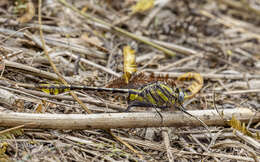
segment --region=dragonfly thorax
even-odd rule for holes
[[[159,82],[155,82],[142,87],[137,90],[131,90],[129,93],[129,105],[132,106],[154,107],[162,108],[169,107],[172,105],[179,104],[183,103],[185,94],[178,88],[175,89],[163,83]]]

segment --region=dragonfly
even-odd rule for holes
[[[148,84],[147,84],[140,87],[136,89],[129,89],[111,88],[95,87],[76,85],[70,85],[68,86],[56,84],[41,84],[37,86],[36,87],[40,89],[46,93],[54,95],[60,94],[68,91],[75,90],[82,90],[93,91],[102,92],[123,93],[127,93],[128,95],[128,106],[126,110],[127,111],[128,111],[133,107],[151,107],[158,108],[162,109],[170,107],[172,105],[181,104],[182,102],[183,104],[185,93],[178,88],[174,89],[167,85],[167,84],[160,82],[156,82]]]
[[[186,111],[183,105],[185,97],[185,93],[181,89],[177,87],[172,87],[160,81],[155,82],[146,84],[135,89],[108,88],[98,87],[94,87],[78,85],[70,85],[68,86],[56,84],[42,84],[35,86],[48,94],[54,94],[54,95],[62,93],[73,90],[82,90],[102,92],[121,93],[128,93],[128,100],[127,98],[128,106],[126,112],[130,111],[131,107],[152,107],[154,108],[163,120],[161,113],[156,108],[164,109],[169,108],[173,106],[184,113],[196,119],[209,131],[208,127],[202,120]]]

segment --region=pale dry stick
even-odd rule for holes
[[[18,126],[17,126],[10,128],[0,131],[0,136],[9,132],[20,129],[24,127],[24,125],[20,125]]]
[[[45,41],[43,36],[43,32],[41,27],[42,23],[41,16],[41,8],[42,0],[38,0],[38,17],[39,27],[40,37],[42,45],[43,50],[48,59],[49,63],[50,61],[51,66],[61,82],[65,85],[68,85],[67,81],[65,80],[56,67],[56,65],[55,65],[50,57],[48,52],[46,48]],[[91,112],[84,104],[80,99],[79,101],[79,99],[73,91],[70,92],[70,93],[75,100],[79,103],[86,112],[90,114]]]
[[[17,31],[11,34],[7,37],[4,39],[0,41],[0,44],[4,44],[2,43],[4,42],[17,34],[17,33],[22,31],[26,29],[30,29],[32,27],[25,27],[21,29],[20,29]]]
[[[81,147],[77,146],[73,146],[73,148],[75,148],[79,150],[81,152],[86,152],[88,154],[92,155],[96,157],[99,157],[100,156],[102,160],[107,160],[105,161],[112,162],[116,160],[110,157],[112,156],[108,155],[104,155],[99,153],[98,155],[97,151],[93,151],[89,149],[85,149]],[[89,160],[83,159],[78,160],[81,161],[87,161]],[[96,160],[94,159],[93,158],[93,157],[88,158],[94,161]],[[136,160],[137,161],[140,159]],[[70,146],[71,148],[71,145]]]
[[[41,38],[39,38],[36,36],[31,34],[31,33],[28,32],[23,35],[28,38],[34,42],[36,43],[36,45],[42,49],[44,48],[42,43]],[[51,48],[47,45],[45,43],[45,47],[48,52],[51,52]]]
[[[255,149],[260,151],[260,143],[256,140],[249,136],[245,135],[239,131],[238,130],[234,130],[233,132],[234,134],[245,142],[254,147]]]
[[[170,56],[174,56],[177,54],[172,51],[157,44],[146,40],[141,37],[127,31],[115,26],[113,26],[113,24],[108,23],[104,21],[86,13],[84,13],[80,11],[75,7],[71,5],[64,0],[57,0],[61,3],[67,7],[78,13],[83,16],[89,20],[96,23],[101,24],[110,30],[115,31],[121,34],[143,43],[151,46],[161,51]]]
[[[99,5],[95,4],[95,1],[87,1],[83,3],[86,5],[84,6],[86,6],[91,10],[95,11],[95,13],[97,13],[101,16],[102,14],[102,16],[107,18],[111,20],[112,21],[113,21],[115,17],[114,17],[117,12],[113,12],[112,15],[110,11],[106,10]],[[117,16],[119,16],[118,14]]]
[[[249,157],[243,156],[234,155],[230,155],[218,153],[205,153],[207,152],[201,153],[195,153],[183,151],[175,150],[171,151],[174,153],[172,154],[180,154],[180,156],[183,155],[181,156],[186,155],[191,155],[206,156],[220,158],[225,158],[233,160],[244,161],[256,162],[255,161],[255,159]]]
[[[136,56],[136,62],[137,64],[149,61],[151,57],[152,58],[157,54],[154,52],[149,52],[151,53],[146,53],[139,56]]]
[[[248,123],[246,129],[249,129],[252,123],[252,118]],[[241,106],[243,102],[247,102],[247,100],[246,100],[241,103],[240,104]]]
[[[212,138],[210,143],[207,148],[208,149],[209,149],[215,144],[218,137],[222,134],[223,130],[221,130],[217,132]],[[194,138],[199,139],[197,137]]]
[[[198,155],[198,157],[205,156],[209,156],[215,158],[213,157],[220,158],[224,158],[237,160],[248,161],[255,161],[252,158],[240,156],[230,155],[223,154],[217,153],[209,153],[203,152],[205,153],[200,153],[184,151],[180,151],[173,148],[172,149],[172,154],[182,157],[184,155],[191,155],[195,156]],[[142,140],[133,139],[129,138],[122,138],[127,141],[129,141],[128,142],[141,147],[147,147],[147,148],[159,151],[165,151],[165,150],[164,146],[159,143],[151,142],[147,141],[143,142]]]
[[[155,60],[157,60],[164,57],[165,56],[160,56],[156,55],[152,57],[150,57],[149,61],[146,62],[142,67],[138,68],[137,72],[138,71],[143,71],[143,69],[144,69],[151,64],[155,62],[157,61]]]
[[[146,29],[148,25],[149,25],[151,21],[161,10],[169,1],[170,0],[163,0],[165,1],[161,1],[161,3],[156,7],[152,9],[153,10],[149,12],[149,13],[144,19],[141,23],[140,26]]]
[[[186,141],[183,135],[179,134],[179,136],[178,136],[180,141],[179,145],[182,147],[186,150],[194,153],[197,153],[197,151],[195,151],[193,147],[190,147],[189,143]],[[203,135],[204,137],[205,139],[205,135]]]
[[[156,142],[154,141],[144,140],[133,138],[120,137],[124,140],[132,144],[133,145],[139,146],[144,148],[148,148],[152,150],[161,151],[165,151],[165,145],[162,143]]]
[[[234,51],[240,54],[253,60],[257,62],[258,61],[260,60],[260,59],[255,56],[254,57],[252,53],[251,55],[248,51],[244,51],[246,50],[240,48],[236,48]]]
[[[223,139],[231,138],[235,138],[234,133],[230,132],[221,132],[219,133],[212,133],[214,137],[217,136]],[[205,135],[201,134],[196,134],[192,136],[196,137],[198,139],[204,140],[205,139]],[[212,147],[214,145],[213,143]]]
[[[190,133],[191,138],[201,147],[204,151],[209,152],[209,151],[198,139],[191,134]]]
[[[254,4],[249,4],[250,2],[253,3],[252,1],[241,1],[227,0],[229,1],[223,0],[217,0],[217,1],[229,6],[232,8],[235,8],[240,11],[242,10],[243,11],[249,12],[250,14],[253,13],[259,16],[260,16],[260,11],[256,8],[250,7]]]
[[[55,46],[60,47],[66,48],[72,50],[72,51],[84,54],[88,56],[95,57],[93,58],[107,59],[107,54],[106,54],[103,52],[89,48],[84,48],[86,47],[76,44],[75,44],[72,42],[70,42],[55,38],[51,37],[48,37],[48,35],[45,39],[47,44]]]
[[[192,135],[190,135],[191,137],[202,149],[208,153],[211,151],[207,150],[209,149],[205,147],[197,138]],[[219,160],[215,157],[212,158],[217,162],[219,162]]]
[[[248,152],[252,157],[255,161],[259,161],[255,150],[244,144],[238,141],[221,141],[223,142],[219,142],[219,143],[214,145],[212,148],[224,148],[226,149],[227,147],[234,148],[242,148]]]
[[[76,45],[72,43],[69,44],[63,41],[52,38],[47,36],[45,39],[44,37],[44,39],[48,45],[56,46],[61,47],[67,48],[71,49],[71,50],[85,55],[94,57],[104,59],[108,58],[107,57],[105,54],[99,51],[94,51],[92,50],[79,45]],[[11,35],[16,37],[23,38],[25,37],[25,34],[21,32],[15,31],[8,29],[0,28],[0,33],[4,34],[5,35]]]
[[[237,94],[252,93],[260,93],[260,89],[252,89],[248,90],[239,90],[235,91],[221,92],[223,95],[228,95]]]
[[[226,26],[230,28],[237,28],[240,32],[244,33],[248,33],[250,36],[259,40],[260,40],[260,35],[256,33],[252,32],[251,32],[247,30],[242,27],[238,26],[231,21],[223,19],[224,18],[219,18],[210,13],[205,10],[201,10],[198,12],[204,16],[211,18],[211,19],[216,21],[217,22]]]
[[[199,54],[199,52],[195,50],[185,47],[184,47],[180,45],[175,44],[171,42],[171,43],[166,42],[152,39],[148,38],[143,36],[142,38],[156,43],[167,48],[171,49],[175,51],[183,54],[187,56],[198,54]]]
[[[171,148],[170,143],[168,132],[167,130],[163,130],[162,133],[163,138],[165,147],[166,149],[167,155],[169,162],[173,162],[174,160],[174,158],[170,149]]]
[[[19,98],[17,96],[10,92],[4,89],[1,89],[0,87],[0,103],[11,106],[15,106],[19,100]]]
[[[1,63],[1,60],[0,63],[0,69],[1,73],[0,76],[2,79],[5,69],[6,66],[5,63]]]
[[[210,72],[207,74],[213,74],[220,73],[229,67],[226,65],[223,66],[215,69],[214,69]]]
[[[230,155],[218,153],[209,153],[203,152],[205,153],[200,153],[185,151],[175,150],[177,149],[172,148],[172,154],[177,155],[175,156],[191,155],[196,156],[196,155],[200,157],[203,156],[207,156],[221,158],[225,158],[235,160],[246,161],[255,162],[253,158],[242,156]],[[122,137],[122,139],[130,143],[141,147],[145,147],[154,150],[161,151],[165,151],[165,146],[159,143],[146,141],[135,139]]]
[[[2,58],[9,59],[19,55],[23,53],[23,50],[19,50],[17,51],[13,51],[12,53],[8,54]]]
[[[22,32],[20,32],[8,29],[4,28],[0,28],[0,33],[4,34],[5,35],[11,35],[16,37],[20,37],[20,38],[24,37],[24,33]]]
[[[192,55],[179,60],[173,63],[171,63],[165,66],[161,67],[157,70],[155,71],[159,71],[157,72],[167,70],[171,68],[175,67],[179,65],[194,59],[198,57],[202,57],[204,55],[200,54],[194,54],[196,55]]]
[[[222,115],[216,105],[215,94],[216,94],[214,90],[215,88],[214,86],[213,91],[213,104],[214,108],[218,114],[220,118],[224,121],[226,120],[223,118],[223,113]]]
[[[6,60],[3,60],[2,63],[5,67],[6,68],[11,68],[20,70],[26,73],[31,74],[45,78],[55,80],[59,80],[58,76],[56,74],[44,71],[33,67],[22,64],[19,63]],[[77,80],[75,78],[71,77],[65,77],[65,81],[66,80],[69,82],[76,82]]]
[[[223,21],[227,21],[228,23],[232,24],[234,28],[236,28],[241,32],[241,30],[245,32],[242,32],[247,37],[255,38],[253,34],[256,34],[257,37],[259,37],[259,33],[260,31],[258,27],[259,26],[256,26],[251,23],[249,23],[240,19],[236,19],[229,16],[223,15],[224,14],[219,14],[219,16]]]
[[[242,36],[241,34],[239,38],[234,38],[230,40],[231,39],[225,40],[221,39],[220,41],[219,38],[216,38],[216,40],[210,40],[211,43],[218,44],[222,46],[224,46],[228,44],[229,45],[231,44],[235,46],[232,46],[232,52],[233,50],[233,49],[238,48],[236,47],[240,48],[242,43],[245,43],[255,38],[251,38],[253,37],[251,36],[247,34],[243,34]],[[202,38],[202,39],[199,40],[200,43],[209,43],[209,41]],[[224,31],[224,34],[228,35],[230,31],[230,29],[228,29]],[[235,29],[234,33],[236,31]],[[224,52],[226,51],[225,49]],[[231,32],[233,32],[232,30]]]
[[[228,93],[230,91],[228,87],[226,87],[226,86],[221,79],[217,79],[217,80],[221,87],[227,91]]]
[[[193,127],[202,125],[199,121],[187,117],[187,115],[180,112],[168,113],[170,112],[161,112],[164,122],[162,123],[160,118],[155,118],[156,113],[152,112],[132,113],[123,113],[89,114],[43,114],[21,113],[10,113],[0,112],[0,126],[6,127],[10,127],[20,125],[25,125],[25,128],[33,128],[62,129],[80,130],[89,129],[101,129],[124,128],[135,128],[158,127],[178,127],[191,126]],[[260,122],[260,111],[255,116],[253,111],[247,108],[236,108],[234,109],[223,109],[224,119],[230,119],[234,116],[238,120],[242,122],[247,123],[253,115],[253,122]],[[209,126],[221,126],[228,125],[222,121],[216,114],[215,110],[195,110],[193,111],[187,111],[197,117],[198,116],[201,119]]]
[[[247,70],[246,70],[245,66],[236,62],[237,63],[234,63],[229,60],[227,60],[217,56],[213,53],[205,53],[206,55],[206,57],[213,58],[214,58],[220,62],[222,62],[233,67],[235,69],[239,70],[244,73],[249,71]]]
[[[254,128],[258,128],[260,126],[260,122],[258,122],[254,127]],[[259,132],[260,134],[260,131]]]
[[[235,80],[244,79],[246,77],[249,79],[260,79],[260,75],[252,75],[247,73],[243,74],[214,74],[200,73],[200,76],[201,74],[203,78],[208,79],[230,79]],[[180,76],[181,75],[186,74],[184,73],[168,72],[161,72],[147,71],[146,69],[146,74],[149,75],[151,75],[151,73],[156,77],[163,76],[161,77],[166,76],[168,76],[170,78],[176,78]]]
[[[86,64],[94,67],[98,69],[108,73],[117,77],[120,77],[121,75],[115,72],[109,68],[107,68],[98,64],[95,63],[86,59],[82,58],[81,58],[78,60]],[[78,59],[78,56],[69,52],[65,51],[64,51],[63,55],[64,54],[71,57],[76,60]]]
[[[49,33],[53,33],[58,34],[56,33],[66,34],[70,34],[70,35],[74,33],[76,34],[80,33],[80,30],[76,28],[72,28],[59,26],[52,26],[48,25],[44,24],[46,25],[42,25],[42,30]],[[27,23],[25,24],[21,24],[19,25],[26,26],[27,26],[34,29],[39,29],[39,24],[33,24]]]

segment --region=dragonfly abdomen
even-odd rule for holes
[[[123,89],[109,88],[91,87],[87,86],[71,85],[65,86],[67,85],[58,85],[52,84],[54,85],[46,84],[40,84],[42,85],[38,85],[35,87],[39,88],[46,93],[54,95],[60,94],[68,91],[75,90],[81,90],[92,91],[103,92],[120,93],[129,93],[129,89]]]

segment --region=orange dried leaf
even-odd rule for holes
[[[124,60],[124,77],[127,84],[128,84],[129,80],[131,77],[131,75],[137,71],[135,52],[136,51],[132,50],[130,46],[126,46],[123,48]]]
[[[139,0],[136,5],[132,6],[132,11],[133,13],[142,12],[149,10],[149,9],[154,7],[154,0]]]
[[[189,72],[187,73],[186,73],[178,77],[178,81],[187,80],[192,80],[190,79],[196,80],[187,88],[191,93],[191,95],[188,95],[184,97],[186,98],[190,98],[194,97],[194,95],[198,93],[203,86],[204,85],[204,81],[202,76],[199,73]]]
[[[38,104],[38,105],[35,110],[36,113],[42,113],[43,111],[43,105],[42,104]]]

